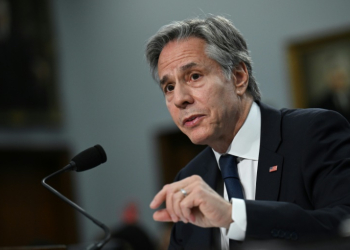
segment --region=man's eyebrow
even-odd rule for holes
[[[190,62],[192,63],[189,63],[180,67],[181,71],[185,71],[193,67],[198,66],[198,64],[194,62]]]
[[[182,71],[185,71],[193,67],[198,66],[198,64],[194,62],[191,62],[187,64],[180,67],[181,72]],[[164,85],[165,83],[165,81],[166,83],[168,79],[168,75],[165,75],[160,81],[160,85]]]
[[[168,76],[166,75],[160,80],[160,84],[161,86],[165,84],[165,82],[169,81],[168,80]]]

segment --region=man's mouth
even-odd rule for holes
[[[183,124],[184,126],[191,127],[197,125],[200,120],[205,116],[203,115],[193,115],[189,117],[184,119]]]

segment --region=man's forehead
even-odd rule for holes
[[[181,40],[179,41],[175,40],[170,42],[166,45],[164,47],[160,54],[158,62],[158,69],[159,73],[165,69],[174,68],[182,70],[185,70],[192,67],[200,64],[204,57],[206,57],[205,51],[205,47],[206,43],[203,39],[193,37],[185,40]]]
[[[177,57],[186,56],[191,56],[202,55],[206,52],[205,51],[206,42],[202,39],[194,37],[189,38],[180,40],[174,40],[167,43],[163,48],[160,53],[158,60],[158,66],[164,63],[168,60],[176,59]]]

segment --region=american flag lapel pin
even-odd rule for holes
[[[272,172],[277,171],[277,165],[276,165],[274,166],[273,166],[269,168],[269,172]]]

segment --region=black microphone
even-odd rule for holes
[[[106,162],[107,158],[106,154],[103,148],[99,145],[95,145],[94,147],[91,147],[83,151],[74,157],[72,159],[70,163],[62,169],[46,177],[42,180],[42,184],[50,191],[66,202],[81,213],[88,218],[98,226],[102,228],[105,233],[105,237],[99,242],[95,243],[91,245],[86,249],[90,250],[95,250],[100,249],[110,240],[111,234],[109,228],[99,221],[91,216],[80,207],[67,198],[47,184],[46,180],[60,173],[72,170],[79,172],[87,170],[95,167],[105,162]]]

